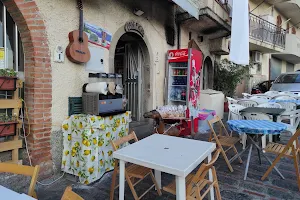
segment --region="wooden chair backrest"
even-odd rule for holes
[[[214,167],[213,166],[218,158],[221,151],[220,149],[217,149],[213,157],[209,163],[207,164],[203,163],[200,167],[197,172],[193,177],[192,180],[188,186],[187,184],[187,195],[189,195],[193,192],[195,187],[197,188],[198,187],[201,185],[201,180],[205,179],[210,169]],[[200,183],[200,185],[197,184]],[[200,194],[200,191],[199,192]]]
[[[300,130],[299,128],[296,132],[290,139],[283,150],[282,153],[284,153],[290,149],[291,147],[294,152],[296,150],[295,147],[300,150],[299,139],[298,139],[300,136]],[[295,146],[294,144],[295,142]]]
[[[65,191],[61,199],[62,200],[84,200],[83,198],[76,193],[72,191],[72,187],[70,186],[68,186],[65,190]]]
[[[217,140],[219,136],[226,136],[230,136],[225,126],[219,117],[220,116],[216,116],[216,117],[210,120],[208,120],[208,123],[211,130],[212,135],[213,133],[214,139],[211,140]],[[219,123],[220,127],[218,134],[217,133],[214,128],[214,125]],[[225,134],[223,135],[223,130]]]
[[[29,187],[28,194],[29,196],[36,197],[34,189],[36,184],[40,168],[39,164],[34,167],[29,166],[21,165],[6,163],[0,163],[0,173],[4,173],[2,172],[17,174],[27,176],[31,176],[31,182]]]
[[[111,141],[112,146],[114,151],[116,151],[120,145],[121,145],[132,140],[134,140],[136,143],[138,140],[138,139],[134,131],[130,131],[132,132],[126,136],[123,137],[115,141]]]

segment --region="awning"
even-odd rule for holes
[[[174,4],[175,3],[190,14],[191,15],[197,19],[199,19],[199,9],[196,2],[198,1],[196,0],[173,0]]]

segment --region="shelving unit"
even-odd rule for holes
[[[23,140],[19,139],[19,134],[22,127],[22,121],[18,120],[18,122],[15,136],[8,136],[13,138],[8,141],[2,142],[0,142],[0,152],[12,151],[12,158],[10,161],[6,161],[12,163],[17,163],[21,164],[23,160],[19,160],[19,149],[22,148],[22,141]],[[0,99],[0,109],[12,109],[12,114],[16,114],[17,119],[20,119],[19,118],[19,112],[22,106],[22,102],[20,98],[20,90],[22,89],[23,85],[21,80],[17,80],[17,89],[13,92],[12,99]]]

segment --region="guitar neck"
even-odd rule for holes
[[[82,41],[83,41],[83,11],[84,10],[80,9],[80,19],[79,26],[80,24],[79,29],[79,40]]]

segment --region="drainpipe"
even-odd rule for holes
[[[180,34],[181,29],[180,26],[180,22],[178,22],[176,23],[177,27],[177,49],[180,49],[180,45],[181,39],[180,41],[181,32]]]

